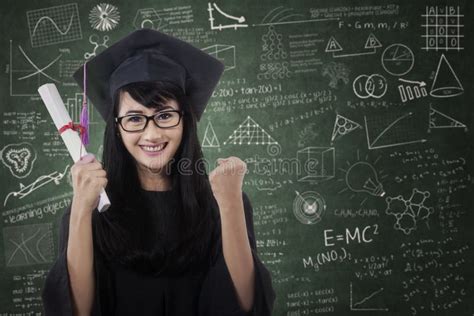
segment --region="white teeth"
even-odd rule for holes
[[[143,149],[147,151],[154,152],[159,151],[163,149],[166,143],[164,143],[157,146],[142,146]]]

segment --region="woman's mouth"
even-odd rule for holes
[[[145,153],[152,156],[158,155],[162,152],[163,152],[166,147],[168,143],[169,142],[165,142],[158,145],[151,146],[147,146],[141,145],[140,146]]]

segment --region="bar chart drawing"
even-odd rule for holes
[[[403,103],[407,102],[409,100],[420,99],[418,98],[426,97],[428,94],[426,87],[426,83],[422,81],[422,82],[407,80],[399,78],[398,80],[404,83],[398,86],[400,97]]]

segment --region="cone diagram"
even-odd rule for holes
[[[463,87],[452,67],[444,55],[442,53],[432,85],[430,93],[431,96],[436,97],[442,98],[449,97],[453,97],[462,94],[464,91]]]

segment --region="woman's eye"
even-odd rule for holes
[[[133,122],[139,122],[143,121],[143,117],[139,116],[130,116],[129,118],[128,116],[128,121]]]
[[[164,120],[169,119],[172,115],[169,113],[160,113],[162,114],[158,114],[158,119],[160,120]]]

